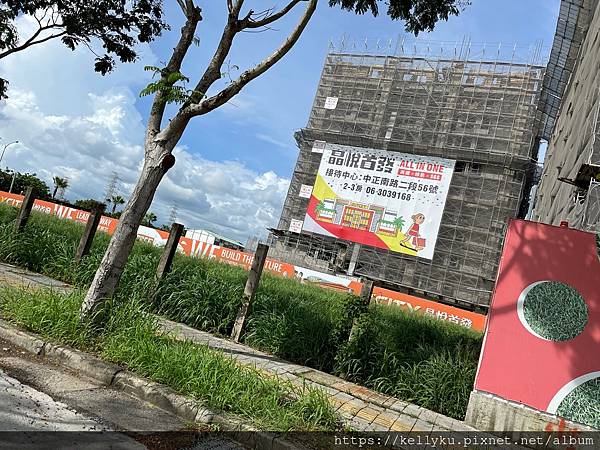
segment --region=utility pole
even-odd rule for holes
[[[12,179],[11,182],[9,190],[9,193],[12,193],[12,191],[16,177],[16,171],[13,171]]]
[[[111,177],[111,178],[107,186],[107,188],[104,200],[109,203],[112,201],[112,197],[116,194],[117,187],[119,180],[119,179],[118,175],[116,171],[113,171]]]

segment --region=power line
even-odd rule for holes
[[[169,217],[169,223],[175,223],[177,219],[178,209],[178,205],[176,202],[172,207]]]
[[[112,171],[111,177],[109,183],[107,184],[106,193],[104,197],[105,201],[110,203],[112,198],[116,195],[117,191],[117,187],[120,180],[118,175],[116,171]]]

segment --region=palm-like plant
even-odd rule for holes
[[[55,198],[57,193],[59,189],[63,190],[68,188],[69,184],[68,180],[64,178],[62,178],[58,176],[54,176],[53,179],[54,186],[54,190],[52,196],[53,200]]]
[[[405,222],[402,216],[399,216],[395,219],[394,219],[393,223],[395,226],[397,230],[401,230],[403,227],[405,223]]]
[[[125,204],[125,200],[122,196],[118,195],[114,195],[110,198],[110,202],[112,203],[112,209],[111,211],[113,215],[116,211],[116,208],[121,205]]]
[[[321,213],[325,208],[325,205],[323,201],[319,201],[316,206],[315,209],[315,211],[317,215]]]
[[[143,221],[142,221],[144,225],[149,226],[153,226],[153,221],[154,223],[157,219],[157,215],[152,212],[148,212],[144,217]]]

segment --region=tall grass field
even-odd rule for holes
[[[469,394],[472,389],[483,335],[468,329],[388,306],[373,305],[361,316],[351,342],[346,342],[358,301],[355,297],[263,273],[258,291],[243,339],[246,344],[293,362],[331,373],[368,387],[458,419],[464,419]],[[247,272],[240,268],[209,260],[176,255],[172,270],[153,295],[154,275],[162,249],[137,241],[125,270],[118,292],[118,299],[139,299],[149,311],[207,332],[225,335],[230,333],[241,300]],[[12,222],[18,213],[15,208],[0,204],[0,260],[36,271],[85,289],[91,281],[110,237],[98,232],[89,255],[78,265],[72,261],[84,225],[33,212],[24,232],[16,238],[12,230]]]

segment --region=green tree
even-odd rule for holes
[[[181,71],[193,45],[198,42],[195,34],[199,23],[202,19],[201,10],[193,0],[177,0],[185,21],[165,67],[147,67],[157,75],[157,80],[142,91],[141,95],[154,95],[146,129],[144,149],[144,162],[139,177],[81,307],[81,318],[85,319],[92,316],[105,300],[113,295],[135,241],[137,230],[151,204],[158,186],[167,172],[176,162],[172,152],[192,119],[208,114],[226,103],[239,93],[245,86],[266,72],[282,59],[296,44],[316,11],[319,0],[287,0],[281,9],[271,8],[257,12],[245,6],[245,0],[229,0],[221,3],[226,10],[227,19],[211,60],[206,67],[196,78],[197,82],[193,88],[188,88],[189,79]],[[369,11],[377,16],[379,4],[388,4],[388,17],[405,21],[405,30],[417,34],[421,31],[432,29],[437,21],[458,13],[465,0],[329,0],[329,6],[336,6],[362,14]],[[299,20],[273,53],[267,56],[255,66],[248,69],[219,89],[215,83],[228,72],[227,67],[234,41],[246,32],[264,31],[270,29],[297,7],[304,7]],[[177,107],[167,109],[167,103],[176,103]],[[167,112],[173,113],[171,117],[165,117]]]
[[[142,220],[142,225],[152,227],[154,222],[157,220],[157,215],[152,212],[147,212]]]
[[[56,176],[53,179],[54,189],[52,195],[52,199],[55,199],[58,191],[60,189],[64,190],[68,188],[69,184],[68,180],[67,179]]]
[[[315,207],[315,210],[316,214],[320,214],[325,208],[325,205],[323,201],[319,201]]]
[[[13,172],[9,170],[4,171],[0,169],[0,190],[4,191],[8,191],[9,190],[12,179],[14,172]]]
[[[75,201],[75,206],[77,207],[85,210],[90,211],[97,209],[101,209],[103,212],[106,208],[106,204],[98,201],[94,199],[80,199]]]
[[[116,209],[117,207],[124,204],[125,200],[122,196],[118,195],[113,195],[110,199],[110,203],[112,203],[112,208],[111,213],[115,215]]]
[[[60,39],[62,43],[72,50],[81,45],[89,47],[92,39],[96,39],[100,41],[104,50],[104,55],[96,55],[95,70],[103,75],[111,71],[115,64],[114,57],[118,58],[121,62],[133,62],[137,56],[135,47],[138,42],[150,42],[167,26],[162,18],[162,0],[136,0],[132,1],[116,0],[3,0],[0,5],[0,59],[51,40]],[[20,36],[15,26],[14,20],[21,15],[28,15],[36,21],[36,27],[32,34],[25,37]],[[8,81],[0,78],[0,99],[6,96]]]
[[[11,185],[12,183],[12,192],[19,194],[24,193],[27,187],[31,186],[36,197],[40,199],[50,199],[50,190],[47,184],[37,177],[35,173],[21,173],[8,170],[4,171],[0,170],[0,190],[9,191]],[[13,175],[14,177],[14,184],[13,181]]]
[[[394,219],[393,223],[395,226],[397,230],[401,230],[404,226],[405,225],[405,221],[403,217],[401,216],[399,216],[395,219]]]

